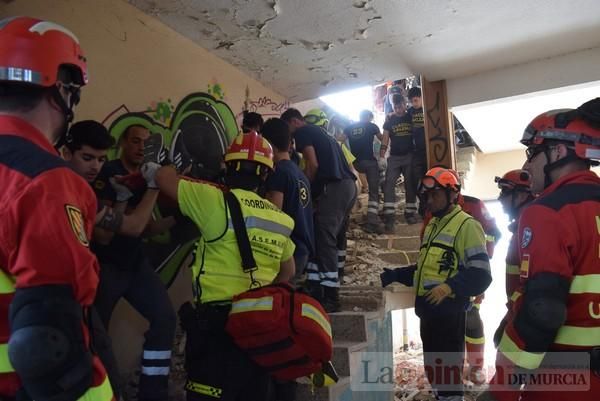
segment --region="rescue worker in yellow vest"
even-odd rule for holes
[[[270,202],[260,197],[257,192],[273,167],[273,152],[269,142],[255,132],[240,135],[234,140],[225,156],[226,169],[225,182],[228,188],[220,187],[208,182],[192,181],[177,176],[175,169],[162,169],[157,173],[156,181],[160,190],[169,197],[176,200],[182,213],[196,224],[202,235],[197,248],[196,257],[192,265],[195,308],[188,303],[179,310],[180,318],[187,335],[185,368],[188,376],[186,387],[188,400],[225,400],[262,401],[267,399],[269,384],[268,373],[254,364],[246,354],[236,346],[224,330],[233,297],[242,292],[276,282],[286,282],[293,277],[295,269],[293,255],[295,247],[290,238],[294,225],[293,220]],[[225,192],[230,190],[239,202],[253,253],[258,269],[246,274],[242,267],[242,257],[236,239],[231,212],[225,200]]]
[[[412,266],[394,269],[385,269],[381,276],[383,287],[394,281],[414,287],[416,292],[415,311],[420,318],[420,332],[423,346],[425,369],[429,381],[438,400],[451,401],[463,399],[462,377],[465,337],[466,311],[470,304],[470,297],[483,293],[491,283],[489,258],[486,249],[486,238],[480,223],[466,213],[456,204],[460,189],[459,183],[455,175],[446,168],[436,167],[428,171],[419,185],[419,191],[427,201],[427,208],[432,212],[433,217],[425,229],[417,264]]]

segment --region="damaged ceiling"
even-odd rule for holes
[[[457,78],[600,46],[600,2],[596,0],[502,0],[222,0],[127,0],[132,4],[294,102],[313,98],[338,91],[423,73],[430,80]]]

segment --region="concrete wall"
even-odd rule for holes
[[[25,15],[50,20],[64,25],[77,35],[88,59],[90,83],[84,90],[81,103],[76,112],[76,119],[92,118],[101,120],[121,105],[125,105],[130,111],[144,111],[158,102],[171,100],[173,105],[190,93],[215,91],[218,98],[224,94],[223,99],[236,114],[241,113],[248,89],[248,104],[264,114],[279,105],[286,103],[283,97],[249,77],[240,71],[136,8],[121,0],[15,0],[7,3],[0,1],[0,16]]]
[[[494,177],[502,175],[509,170],[521,168],[525,160],[525,154],[524,150],[519,150],[507,152],[501,152],[488,154],[482,153],[477,153],[473,171],[468,174],[465,181],[465,194],[475,196],[483,200],[497,199],[499,191],[497,185],[494,181]]]
[[[449,107],[459,106],[498,99],[589,82],[600,80],[600,71],[597,67],[600,63],[600,47],[596,47],[522,64],[514,65],[464,77],[447,80],[447,90]]]

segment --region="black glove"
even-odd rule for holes
[[[382,287],[385,287],[393,282],[398,282],[410,287],[413,285],[413,277],[416,270],[416,265],[412,265],[393,269],[384,268],[384,272],[380,274],[381,281],[382,283]]]
[[[384,271],[380,274],[381,284],[382,282],[382,287],[385,287],[392,283],[397,281],[396,276],[396,270],[398,269],[394,269],[384,268]]]

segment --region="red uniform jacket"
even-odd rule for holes
[[[521,286],[513,295],[514,303],[508,313],[507,323],[498,348],[497,367],[506,373],[518,368],[537,369],[547,351],[588,350],[600,344],[600,273],[600,178],[591,171],[581,171],[567,175],[551,185],[538,198],[523,210],[519,223],[517,245],[519,249]],[[527,311],[530,298],[526,289],[529,281],[536,277],[537,283],[546,278],[548,273],[564,283],[569,293],[559,299],[556,293],[547,294],[548,299],[558,302],[566,308],[566,320],[558,330],[533,330],[535,323],[527,324],[531,318]],[[508,391],[492,391],[498,400],[516,400],[519,393]],[[502,377],[495,377],[493,382],[502,384]],[[538,293],[536,302],[540,302]]]
[[[16,288],[22,288],[50,284],[66,284],[71,286],[76,300],[83,306],[90,305],[94,299],[98,282],[98,262],[88,247],[93,228],[96,211],[96,199],[90,186],[67,166],[46,138],[34,127],[23,120],[14,117],[0,116],[0,229],[0,277],[4,281],[4,290],[0,295],[0,345],[7,343],[9,335],[8,310],[13,294],[6,290],[7,284],[13,281]],[[12,397],[19,385],[18,379],[14,373],[0,373],[0,396]],[[95,361],[94,385],[104,380],[105,374],[102,365]]]

